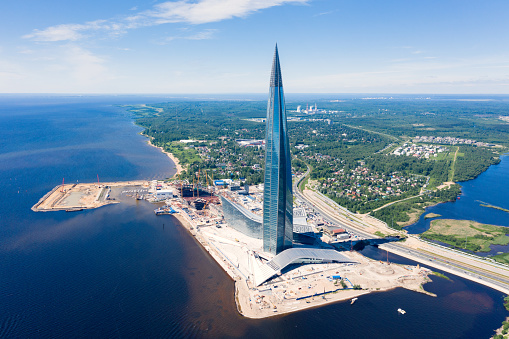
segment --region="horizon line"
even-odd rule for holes
[[[177,96],[181,96],[190,95],[194,96],[199,95],[266,95],[268,92],[212,92],[190,93],[175,93],[153,92],[137,92],[139,93],[131,92],[122,92],[118,93],[112,92],[103,93],[91,92],[2,92],[0,96],[13,95],[48,95],[71,96],[83,96],[88,95],[92,96],[107,95],[116,95],[120,96],[129,95],[161,95],[166,96],[170,95]],[[285,94],[292,95],[436,95],[469,95],[490,96],[488,95],[497,96],[509,96],[509,93],[463,93],[459,92],[443,93],[435,93],[417,92],[413,93],[401,92],[285,92]]]

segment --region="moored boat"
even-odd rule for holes
[[[178,212],[174,210],[171,206],[165,206],[154,210],[154,212],[156,215],[171,214],[178,213]]]

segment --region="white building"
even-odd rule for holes
[[[173,196],[173,191],[171,190],[158,190],[154,193],[154,197],[159,200],[170,198],[174,197]]]

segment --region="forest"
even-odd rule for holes
[[[449,188],[435,191],[431,191],[427,194],[407,201],[391,205],[387,207],[371,213],[371,215],[385,222],[390,226],[395,229],[401,230],[403,227],[402,225],[410,220],[409,214],[414,213],[417,215],[421,215],[425,210],[424,208],[441,202],[454,201],[461,193],[460,185],[453,185]]]
[[[309,96],[290,96],[287,106],[289,138],[293,160],[293,173],[304,172],[308,165],[312,167],[311,179],[319,183],[319,190],[347,208],[364,213],[371,211],[387,203],[426,192],[419,203],[442,201],[455,198],[459,192],[455,186],[448,190],[433,192],[438,185],[451,179],[456,182],[474,178],[490,166],[499,162],[499,155],[507,150],[509,143],[509,123],[498,119],[509,111],[509,103],[502,100],[466,101],[452,97],[413,98],[409,97],[365,99],[348,96],[342,98],[332,97],[309,100]],[[265,139],[265,123],[249,120],[253,118],[264,118],[266,114],[266,101],[246,100],[176,100],[154,105],[129,106],[137,124],[144,128],[144,134],[152,138],[153,143],[175,154],[187,169],[181,177],[192,180],[200,169],[204,169],[215,178],[242,179],[251,184],[263,182],[264,148],[239,146],[238,139]],[[447,154],[428,158],[419,156],[395,155],[391,152],[398,146],[411,144],[415,136],[452,137],[499,145],[495,148],[463,144],[447,145]],[[380,210],[373,214],[385,221],[405,222],[409,211],[415,210],[417,204],[410,200]],[[308,112],[295,108],[307,106],[306,101],[313,103],[320,109]],[[179,140],[195,140],[184,145]]]

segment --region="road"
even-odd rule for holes
[[[374,209],[373,208],[373,212],[375,212],[381,209],[385,208],[394,204],[398,203],[415,198],[419,197],[425,194],[423,193],[418,194],[420,195],[413,196],[403,199],[391,202],[384,205],[378,208]]]
[[[392,135],[387,134],[380,132],[375,131],[366,129],[364,128],[351,125],[343,124],[346,126],[354,129],[358,129],[367,132],[381,135],[388,138],[398,142],[400,141],[400,139]]]
[[[484,259],[441,246],[439,246],[420,240],[417,236],[412,236],[406,241],[421,244],[427,251],[410,247],[404,243],[387,243],[379,247],[390,252],[442,270],[448,272],[452,273],[488,286],[509,294],[509,269],[504,265],[488,262]],[[298,188],[299,183],[311,172],[309,166],[307,172],[293,183],[293,191],[296,198],[302,201],[328,222],[339,225],[354,236],[367,239],[378,238],[378,237],[361,229],[357,222],[346,222],[325,211],[320,205],[304,196]],[[354,215],[346,209],[341,208],[342,213],[346,212]]]
[[[457,146],[456,153],[455,151],[453,162],[451,166],[450,175],[449,173],[448,181],[451,182],[453,181],[455,172],[455,164],[456,162],[459,149],[459,146]]]

